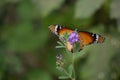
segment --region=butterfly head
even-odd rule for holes
[[[57,25],[50,25],[49,27],[50,31],[57,35],[58,35],[58,31],[63,28],[61,27],[63,26]]]

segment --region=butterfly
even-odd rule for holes
[[[78,33],[80,45],[80,50],[82,50],[84,46],[95,43],[103,43],[105,39],[105,38],[98,34],[90,33],[92,32],[83,31],[79,31]],[[59,25],[50,25],[49,28],[51,32],[52,32],[59,37],[65,34],[66,32],[70,35],[74,30],[67,28],[64,27]],[[66,42],[66,48],[69,49],[67,50],[72,52],[73,48],[73,44],[72,46],[69,42]]]

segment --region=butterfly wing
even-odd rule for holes
[[[60,36],[65,34],[67,32],[69,34],[70,34],[74,31],[72,30],[59,25],[50,25],[49,28],[51,31],[52,32],[58,36],[60,37]]]
[[[94,43],[102,43],[104,41],[104,37],[103,37],[100,35],[88,32],[82,31],[81,31],[77,34],[79,34],[80,45],[81,44],[80,46],[81,50],[84,45],[88,45]]]
[[[88,45],[94,43],[102,43],[104,41],[104,37],[100,36],[102,35],[95,34],[88,32],[84,31],[80,31],[79,33],[78,31],[80,45],[80,49],[82,49],[84,45]],[[57,25],[51,25],[50,24],[49,29],[58,36],[60,37],[61,36],[65,34],[66,32],[70,35],[73,31],[73,30]],[[68,42],[66,42],[66,48],[70,51],[72,51],[73,47],[73,45],[72,45]]]
[[[79,34],[79,38],[80,42],[84,45],[86,45],[90,44],[94,42],[94,36],[93,38],[92,33],[82,31],[77,34]]]
[[[63,28],[58,31],[59,36],[64,35],[66,33],[68,33],[70,35],[73,31],[73,30],[65,28]]]

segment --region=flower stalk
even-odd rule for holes
[[[76,52],[80,51],[78,50],[80,45],[79,37],[77,31],[74,31],[70,34],[67,33],[67,31],[64,35],[60,36],[60,42],[57,43],[60,45],[55,47],[58,48],[66,48],[67,51],[70,55],[71,53],[71,62],[69,66],[68,65],[68,69],[67,71],[64,67],[64,65],[66,62],[65,63],[61,54],[57,55],[56,59],[57,57],[57,60],[56,65],[57,63],[57,68],[58,70],[63,72],[65,75],[64,76],[60,76],[59,79],[68,79],[68,78],[72,80],[76,80],[75,69],[74,65],[76,64],[74,64],[75,60],[75,56]]]
[[[72,60],[73,72],[73,76],[72,80],[75,80],[76,77],[75,74],[74,62],[74,54],[72,54]]]

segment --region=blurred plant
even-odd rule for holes
[[[120,74],[119,65],[120,61],[116,60],[115,59],[112,65],[112,72],[110,69],[112,76],[111,77],[107,78],[105,74],[109,74],[107,72],[110,67],[108,64],[110,62],[112,56],[116,54],[115,52],[118,51],[119,53],[120,46],[119,41],[120,43],[120,37],[118,31],[120,32],[120,13],[119,6],[120,0],[0,0],[0,55],[0,62],[1,66],[0,69],[0,80],[11,80],[26,79],[22,77],[24,76],[28,76],[28,80],[54,80],[50,78],[52,73],[56,75],[52,75],[52,78],[56,79],[56,77],[53,77],[57,75],[53,65],[55,60],[51,57],[55,54],[47,54],[49,50],[49,52],[55,53],[53,48],[50,46],[53,46],[54,38],[48,34],[48,31],[47,26],[50,24],[58,24],[71,25],[76,26],[81,30],[89,30],[93,32],[104,33],[105,31],[109,33],[107,34],[106,35],[107,40],[104,45],[90,47],[85,49],[85,50],[80,52],[80,54],[73,54],[76,61],[75,63],[75,67],[77,66],[75,73],[76,72],[77,79],[88,80],[111,80],[111,78],[112,77],[113,80],[119,80],[120,78]],[[81,44],[77,42],[73,43],[75,44],[70,44],[69,37],[69,35],[67,35],[65,40],[65,36],[61,36],[60,39],[61,42],[57,42],[61,45],[56,47],[57,48],[63,48],[68,49],[69,44],[69,48],[73,48],[73,53],[76,53],[78,49],[77,44]],[[66,64],[65,55],[58,54],[56,63],[58,67],[65,67]],[[84,53],[93,53],[88,55],[90,56],[86,58],[84,58],[85,62],[82,59],[77,65],[76,63]],[[66,52],[70,54],[65,54],[67,55],[71,55],[70,59],[72,57],[72,53]],[[37,66],[34,65],[38,65],[40,70],[42,68],[43,71],[39,70]],[[72,71],[74,69],[71,69],[72,65],[68,68]],[[69,74],[70,74],[70,70],[66,70]],[[40,59],[36,60],[38,56],[39,58]],[[117,42],[115,41],[113,40],[117,40]],[[81,62],[85,64],[81,64],[81,63]],[[101,74],[102,72],[102,76],[101,78]]]
[[[72,60],[71,58],[71,63],[69,63],[68,69],[67,71],[64,67],[65,62],[66,63],[62,55],[63,54],[59,54],[55,57],[57,58],[56,65],[57,65],[57,69],[65,74],[65,75],[59,77],[59,79],[66,79],[70,78],[72,80],[76,80],[76,78],[74,66],[74,57],[77,52],[79,52],[78,48],[80,47],[76,45],[80,45],[79,40],[78,34],[77,31],[74,31],[69,35],[67,32],[60,37],[60,41],[58,41],[59,46],[56,46],[56,48],[65,48],[67,53],[71,55],[72,57],[71,56]],[[70,47],[72,49],[71,52],[69,51],[68,47]],[[69,45],[65,45],[68,44],[69,43]]]

